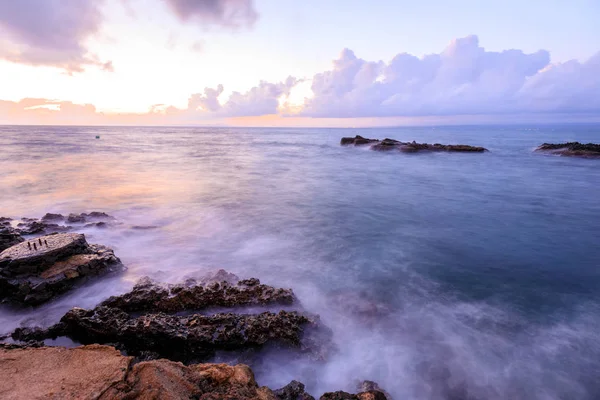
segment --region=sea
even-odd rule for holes
[[[100,279],[40,307],[21,310],[0,307],[0,334],[21,326],[52,325],[72,306],[91,308],[110,295],[125,293],[142,275],[173,284],[191,275],[223,268],[243,278],[256,277],[266,284],[293,289],[305,311],[319,315],[321,322],[331,330],[335,350],[322,362],[268,350],[254,368],[258,384],[277,389],[293,379],[304,382],[314,397],[331,390],[355,391],[358,380],[374,380],[396,399],[600,399],[600,160],[541,154],[532,151],[543,142],[600,142],[600,125],[539,125],[409,127],[360,129],[0,126],[0,216],[16,218],[99,211],[115,216],[121,224],[110,229],[82,228],[89,242],[110,246],[129,269],[122,275]],[[365,147],[340,147],[340,137],[358,135],[373,138],[392,138],[404,141],[485,146],[490,152],[480,154],[375,152]]]

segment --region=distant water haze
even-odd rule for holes
[[[313,396],[332,389],[354,391],[355,380],[374,380],[398,399],[600,399],[600,242],[600,160],[570,158],[532,153],[542,142],[600,142],[600,125],[546,125],[349,129],[20,127],[0,126],[0,217],[39,217],[47,213],[103,211],[115,216],[121,224],[107,229],[83,228],[89,242],[109,245],[129,269],[123,276],[99,280],[38,309],[18,311],[0,307],[0,334],[22,325],[48,325],[56,322],[71,306],[91,307],[111,295],[125,292],[144,274],[161,281],[180,282],[184,277],[223,268],[243,278],[255,277],[268,284],[293,288],[305,310],[319,314],[323,323],[332,329],[337,350],[326,362],[308,362],[271,350],[254,366],[259,384],[278,388],[293,379],[304,381]],[[340,137],[359,135],[383,139],[482,146],[491,151],[483,154],[443,153],[419,154],[381,153],[364,148],[339,146]]]

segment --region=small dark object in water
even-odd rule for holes
[[[37,251],[37,246],[35,242],[34,241],[33,246],[35,251]]]
[[[31,244],[32,243],[28,242],[28,249],[31,250]]]
[[[96,137],[96,139],[100,139],[100,135],[96,135],[95,139]]]
[[[42,242],[41,238],[38,238],[38,241],[41,247],[42,244]]]
[[[46,240],[44,240],[44,244],[45,244],[47,248],[48,246],[48,244]]]

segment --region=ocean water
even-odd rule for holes
[[[20,325],[50,325],[72,306],[91,307],[110,295],[126,292],[141,275],[175,283],[187,275],[222,268],[243,277],[256,277],[269,284],[293,288],[305,309],[320,315],[323,323],[332,329],[337,350],[325,363],[312,362],[269,351],[255,368],[259,384],[277,388],[295,379],[305,382],[313,396],[331,390],[353,390],[357,380],[374,380],[398,399],[599,399],[600,391],[600,161],[537,154],[531,151],[542,142],[576,141],[600,142],[600,125],[544,126],[443,127],[356,129],[269,129],[106,127],[0,127],[0,216],[39,217],[46,213],[105,211],[124,223],[114,229],[84,229],[89,242],[109,245],[129,268],[123,276],[105,279],[84,287],[38,309],[18,311],[0,308],[0,331],[8,332]],[[489,154],[391,154],[338,145],[341,137],[358,135],[422,142],[461,143],[488,147]],[[134,225],[153,225],[156,229],[134,230]]]

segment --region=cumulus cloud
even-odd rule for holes
[[[99,9],[102,1],[58,0],[21,0],[15,1],[0,1],[0,57],[14,62],[35,65],[55,66],[71,72],[81,72],[86,65],[96,65],[104,69],[112,70],[112,63],[100,60],[97,56],[89,53],[86,48],[85,41],[99,30],[102,20],[102,16]]]
[[[251,27],[258,18],[258,14],[255,9],[253,0],[164,0],[169,6],[180,20],[184,22],[194,21],[206,26],[213,25],[232,28]]]
[[[290,91],[299,81],[295,78],[290,76],[284,82],[272,83],[261,81],[258,86],[255,86],[245,93],[233,92],[225,103],[221,104],[218,100],[224,89],[220,84],[216,89],[206,88],[203,94],[193,94],[188,101],[188,111],[209,113],[213,116],[222,117],[253,116],[257,116],[277,113],[279,105],[279,99],[283,96],[289,95]]]
[[[600,53],[585,63],[574,61],[562,64],[550,64],[550,54],[543,50],[528,55],[519,50],[508,50],[501,52],[486,51],[480,44],[476,35],[454,40],[441,53],[429,55],[420,58],[404,53],[398,54],[389,63],[368,61],[358,58],[350,49],[345,49],[333,63],[333,69],[314,75],[312,82],[313,97],[308,100],[299,115],[315,117],[370,117],[393,116],[427,116],[440,115],[570,111],[576,110],[599,111],[600,91]]]

